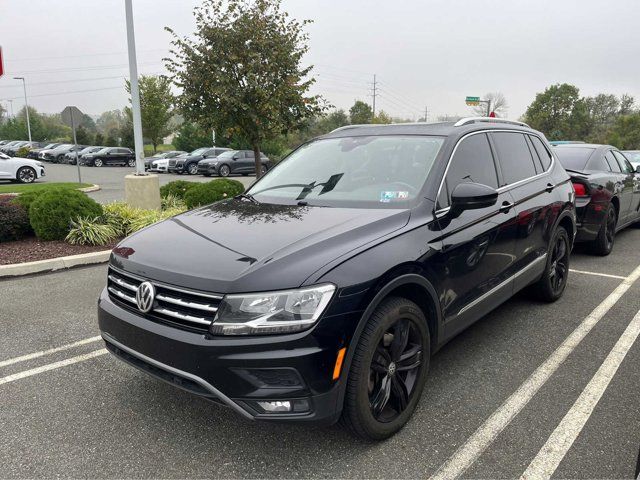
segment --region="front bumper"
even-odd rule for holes
[[[210,336],[206,334],[184,330],[147,319],[120,306],[103,290],[98,307],[99,326],[108,349],[122,360],[162,380],[201,396],[225,404],[246,418],[269,421],[331,424],[337,421],[341,412],[340,397],[341,381],[331,379],[338,351],[345,343],[341,335],[313,334],[314,330],[283,336],[231,338]],[[256,401],[291,401],[293,405],[307,405],[306,410],[283,413],[268,413],[258,405]],[[340,315],[331,317],[330,324],[353,325],[353,319]]]
[[[197,173],[203,175],[213,175],[217,173],[217,167],[216,165],[199,163]]]

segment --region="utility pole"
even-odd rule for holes
[[[427,123],[428,123],[428,108],[426,105],[425,107],[424,122]]]
[[[132,0],[125,0],[127,38],[128,42],[129,71],[130,77],[131,95],[133,123],[136,164],[136,175],[145,175],[144,164],[144,149],[142,133],[139,91],[136,53],[132,6]]]
[[[125,175],[125,199],[129,205],[139,208],[160,210],[161,204],[159,189],[159,180],[157,175],[146,175],[144,168],[144,150],[142,130],[140,102],[135,41],[132,5],[132,0],[125,0],[126,23],[128,50],[132,111],[134,134],[136,169],[136,174]]]
[[[373,77],[372,92],[372,96],[373,100],[372,103],[373,117],[375,117],[376,113],[376,98],[378,94],[377,82],[376,78],[376,74],[374,74]]]
[[[28,134],[29,142],[31,142],[32,141],[30,125],[29,110],[27,98],[25,77],[14,77],[14,79],[22,81],[23,85],[25,104],[26,119],[27,121]]]
[[[12,99],[8,99],[5,101],[9,102],[10,106],[11,118],[15,117],[14,116],[13,105],[13,101]]]

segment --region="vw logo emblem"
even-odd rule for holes
[[[155,287],[150,282],[146,281],[139,285],[136,294],[136,302],[138,307],[141,312],[147,313],[152,309],[155,297]]]

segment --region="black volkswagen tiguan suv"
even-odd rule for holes
[[[574,192],[568,175],[556,160],[543,136],[522,123],[471,117],[455,123],[344,127],[299,147],[240,196],[188,212],[152,226],[123,240],[111,254],[107,286],[99,299],[99,325],[108,349],[122,360],[162,380],[228,406],[246,418],[268,421],[332,423],[339,420],[366,439],[386,439],[409,420],[420,398],[432,354],[448,340],[527,286],[546,302],[558,299],[565,289],[575,229]]]

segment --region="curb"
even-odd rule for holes
[[[50,272],[82,265],[86,265],[102,263],[106,263],[110,259],[111,250],[106,250],[95,252],[61,257],[17,264],[0,265],[0,278],[22,276],[37,273]]]
[[[87,193],[93,192],[101,190],[101,189],[100,185],[96,184],[92,184],[92,186],[79,189],[78,190],[82,192]]]

